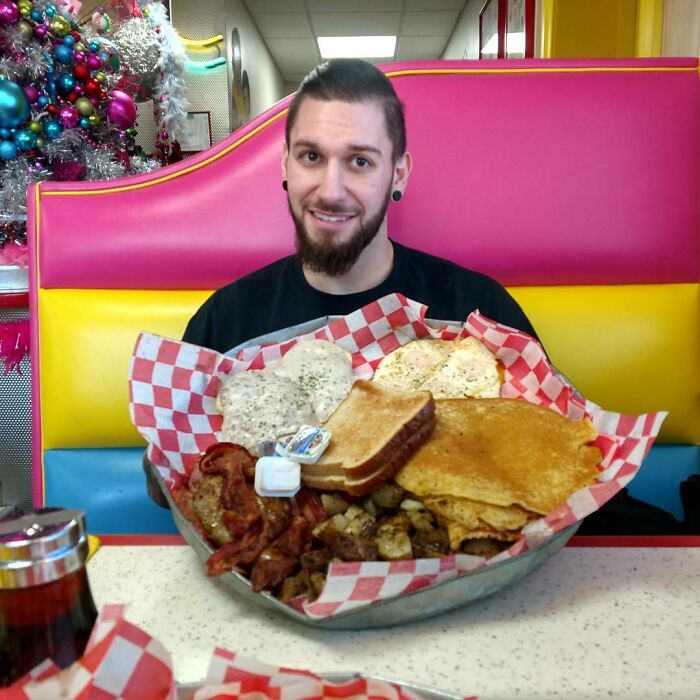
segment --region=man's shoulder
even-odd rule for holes
[[[215,291],[211,298],[218,300],[231,298],[243,294],[254,292],[263,289],[269,284],[277,283],[282,276],[288,271],[290,265],[293,261],[293,256],[287,256],[245,275],[222,287]]]
[[[447,278],[452,281],[461,280],[470,285],[478,284],[488,287],[494,286],[499,287],[501,286],[497,281],[488,275],[462,266],[450,260],[409,247],[400,245],[408,261],[415,270],[431,276],[435,276],[439,279]]]

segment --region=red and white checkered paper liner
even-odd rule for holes
[[[110,605],[103,608],[96,622],[83,657],[62,671],[48,659],[0,694],[8,700],[167,700],[177,700],[178,695],[170,656],[163,645],[139,628],[123,619],[124,605]],[[308,671],[268,665],[216,647],[203,686],[189,695],[188,700],[315,700],[321,698],[346,698],[376,700],[420,700],[420,696],[401,686],[386,681],[357,677],[347,681],[334,683]],[[478,700],[474,695],[464,700]]]
[[[3,693],[2,697],[11,700],[55,700],[62,697],[71,700],[134,700],[148,698],[155,700],[176,700],[177,694],[170,655],[162,644],[136,626],[123,619],[123,605],[110,605],[103,608],[95,623],[83,657],[62,671],[50,660],[45,661]]]
[[[553,369],[539,343],[527,334],[492,321],[476,311],[462,324],[445,326],[435,331],[425,323],[427,307],[394,293],[372,303],[313,332],[279,344],[247,348],[233,358],[202,348],[148,334],[139,335],[130,367],[130,409],[133,423],[150,444],[149,456],[171,489],[183,483],[201,451],[221,439],[222,417],[216,409],[216,394],[226,376],[251,369],[260,369],[279,360],[298,341],[315,337],[332,341],[352,354],[353,370],[358,378],[370,378],[381,359],[398,347],[414,339],[426,337],[453,339],[471,335],[481,340],[506,369],[502,397],[523,399],[549,408],[576,420],[588,415],[600,434],[594,443],[603,452],[597,483],[574,493],[559,509],[525,527],[521,538],[508,549],[489,560],[461,554],[443,558],[390,562],[363,562],[331,564],[323,592],[315,602],[299,607],[312,618],[331,616],[454,578],[458,575],[511,558],[539,544],[598,509],[634,477],[667,415],[665,411],[634,416],[608,412],[580,396],[571,384]]]
[[[216,648],[207,674],[206,687],[194,693],[192,700],[233,700],[246,697],[252,698],[254,693],[261,693],[260,697],[273,698],[277,700],[298,700],[328,698],[367,698],[371,700],[420,700],[421,696],[402,686],[384,680],[364,678],[359,676],[346,681],[332,682],[308,671],[298,670],[264,664],[225,650]],[[471,696],[463,700],[477,700],[476,696]]]

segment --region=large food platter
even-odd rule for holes
[[[249,580],[235,571],[224,573],[218,578],[224,585],[252,604],[274,611],[301,624],[324,629],[364,629],[397,625],[437,615],[477,601],[515,583],[526,576],[561,549],[575,532],[579,524],[575,524],[539,544],[512,558],[462,574],[436,585],[339,613],[330,617],[313,619],[267,593],[253,593]],[[162,479],[157,475],[158,483],[172,511],[175,523],[181,534],[204,562],[210,557],[214,549],[179,511]],[[322,317],[306,323],[253,339],[230,350],[227,355],[235,355],[248,347],[268,343],[279,343],[321,328],[334,318]],[[438,328],[450,322],[435,320],[425,320],[430,327]]]

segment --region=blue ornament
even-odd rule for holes
[[[37,101],[40,106],[46,106],[49,102],[49,98],[45,95],[40,95]]]
[[[20,150],[24,151],[28,151],[35,147],[36,143],[36,135],[27,129],[22,129],[17,131],[14,137],[15,143]]]
[[[51,18],[55,16],[56,12],[56,9],[52,6],[50,6],[45,8],[46,15]]]
[[[88,47],[89,49],[92,53],[96,53],[99,49],[99,43],[95,42],[91,42]]]
[[[3,160],[12,160],[16,157],[18,152],[17,148],[13,142],[4,140],[0,142],[0,158]]]
[[[75,43],[75,39],[72,35],[68,34],[63,39],[63,43],[68,46],[72,47]]]
[[[107,62],[109,58],[109,54],[106,52],[101,52],[99,55],[100,60],[104,63],[106,63]]]
[[[90,126],[90,122],[88,118],[86,117],[81,117],[79,121],[80,127],[84,129],[88,129]]]
[[[0,138],[4,140],[10,138],[11,134],[10,130],[6,128],[0,128]]]
[[[55,47],[54,52],[56,59],[61,63],[65,65],[71,63],[73,59],[73,49],[69,46],[65,44],[60,44]]]
[[[58,137],[61,133],[63,129],[62,125],[56,120],[51,119],[47,119],[43,125],[44,132],[49,139],[52,140]]]
[[[58,92],[65,95],[69,93],[75,85],[76,81],[75,77],[69,73],[59,73],[57,76],[55,81]]]
[[[39,10],[32,10],[30,14],[31,19],[35,21],[35,22],[39,22],[43,19],[42,14]]]
[[[5,79],[0,79],[0,127],[10,128],[19,126],[29,118],[30,114],[30,109],[29,102],[23,89],[15,82]]]

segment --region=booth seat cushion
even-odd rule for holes
[[[128,371],[132,353],[138,334],[142,330],[172,338],[180,338],[187,320],[208,296],[207,291],[105,290],[39,290],[38,301],[42,324],[39,336],[41,371],[40,377],[41,389],[42,441],[44,449],[91,447],[130,447],[145,444],[129,419]]]
[[[629,493],[634,497],[660,507],[670,512],[681,521],[684,516],[680,495],[679,484],[693,474],[700,474],[700,447],[687,445],[654,445],[645,459],[637,475],[628,486]]]
[[[144,452],[143,448],[121,449],[81,449],[47,450],[44,455],[44,471],[45,505],[50,506],[73,507],[81,509],[85,512],[89,531],[95,534],[161,534],[177,532],[171,513],[152,502],[147,494],[145,479],[142,463]]]
[[[554,364],[591,400],[607,409],[635,414],[659,410],[670,411],[660,434],[660,442],[700,444],[700,410],[695,393],[687,389],[698,384],[700,348],[700,307],[697,284],[673,284],[665,285],[637,285],[510,288],[532,320]],[[43,444],[45,449],[143,446],[143,442],[130,421],[128,410],[128,366],[139,329],[179,339],[187,320],[208,295],[208,291],[106,290],[39,290],[42,329],[40,335]]]
[[[147,495],[142,463],[143,449],[90,449],[50,450],[45,453],[45,503],[50,506],[76,507],[85,510],[89,530],[96,534],[146,533],[167,534],[177,532],[170,512],[154,504]],[[700,447],[683,445],[654,445],[647,456],[638,474],[629,486],[630,495],[668,510],[679,519],[684,518],[677,484],[692,474],[700,474]]]

